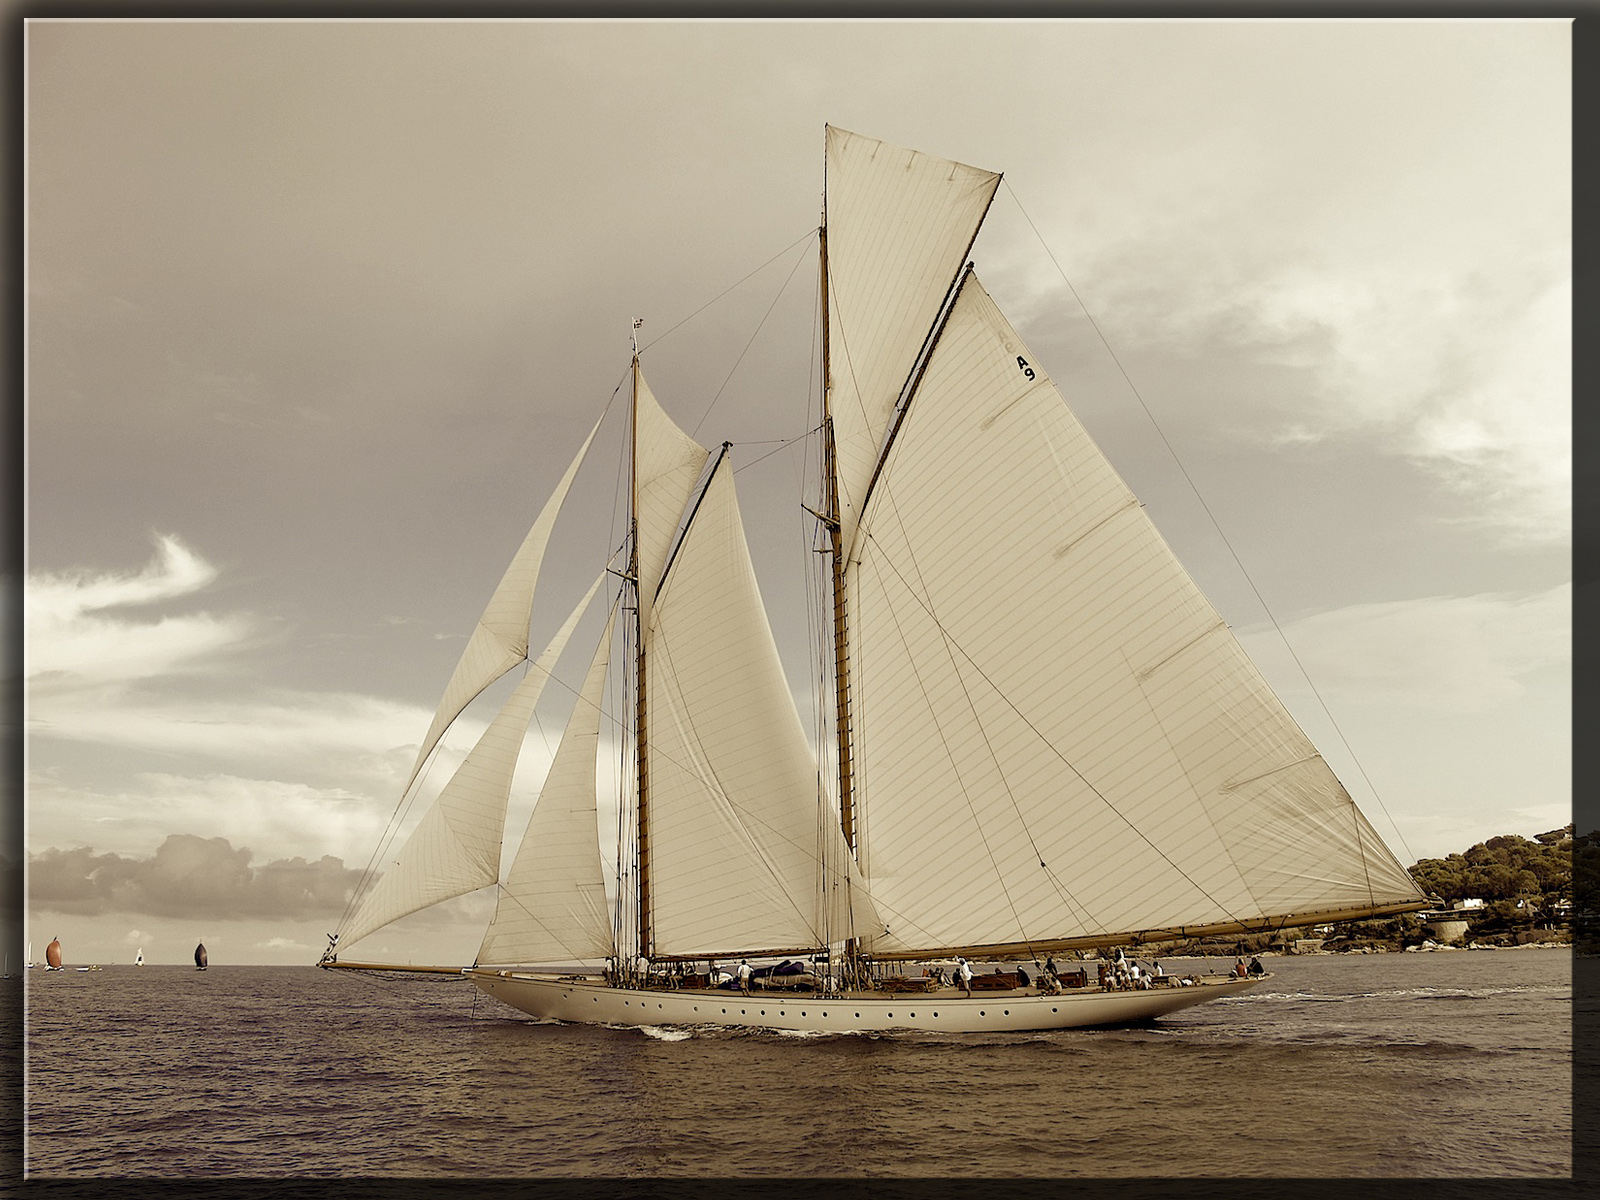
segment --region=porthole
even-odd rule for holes
[[[1009,1010],[1003,1010],[1003,1015],[1009,1015]]]
[[[938,1016],[938,1013],[936,1011],[931,1015],[935,1018],[939,1017]]]
[[[986,1011],[982,1010],[980,1010],[980,1016],[986,1016]]]
[[[760,1010],[758,1015],[765,1015],[765,1010]]]
[[[806,1011],[804,1010],[803,1009],[801,1013],[802,1017],[803,1017],[807,1015]]]
[[[1055,1007],[1051,1009],[1052,1013],[1058,1013],[1059,1009]]]
[[[893,1018],[893,1013],[891,1012],[887,1013],[887,1017],[891,1019]]]
[[[855,1018],[859,1019],[860,1015],[858,1011],[857,1013],[854,1014]]]

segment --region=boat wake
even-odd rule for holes
[[[646,1036],[652,1039],[668,1042],[677,1042],[686,1040],[695,1036],[695,1030],[687,1028],[644,1025],[635,1027],[621,1026],[610,1026],[614,1028],[636,1028]]]

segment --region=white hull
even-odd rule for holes
[[[1056,996],[1017,991],[974,993],[970,998],[953,989],[921,994],[852,993],[831,999],[805,993],[648,990],[610,987],[598,980],[469,968],[465,973],[487,994],[534,1017],[581,1023],[630,1026],[711,1025],[767,1028],[805,1032],[838,1033],[908,1029],[936,1032],[1032,1031],[1127,1023],[1155,1018],[1203,1002],[1244,991],[1264,979],[1212,978],[1190,986],[1163,986],[1145,990],[1068,989]]]

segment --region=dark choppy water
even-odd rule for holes
[[[1137,1029],[1004,1035],[803,1036],[724,1030],[629,1030],[532,1023],[455,979],[374,977],[301,968],[114,967],[91,973],[26,973],[25,1169],[33,1177],[529,1176],[1230,1177],[1562,1177],[1572,1173],[1572,953],[1542,950],[1269,959],[1277,976],[1247,996],[1209,1003]]]

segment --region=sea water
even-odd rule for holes
[[[1203,1004],[1140,1027],[1027,1034],[804,1035],[717,1028],[607,1028],[532,1021],[453,977],[398,977],[280,967],[109,967],[95,972],[41,972],[0,983],[25,1002],[22,1167],[30,1177],[659,1177],[1096,1178],[1569,1177],[1573,1170],[1573,953],[1567,948],[1266,958],[1274,976],[1247,994]],[[1230,965],[1166,959],[1169,973]]]

